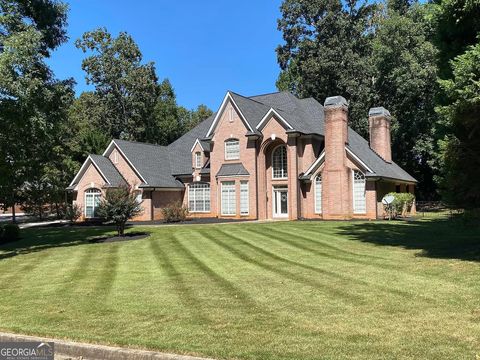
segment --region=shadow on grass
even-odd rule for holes
[[[21,230],[21,240],[0,245],[0,261],[18,255],[37,252],[52,248],[59,247],[75,246],[80,245],[89,244],[89,240],[94,237],[103,236],[113,233],[115,230],[113,226],[87,227],[76,227],[65,226],[61,227],[52,227],[30,228]]]
[[[338,234],[344,236],[349,239],[381,245],[402,247],[406,249],[420,250],[418,256],[447,259],[456,259],[474,261],[480,261],[480,229],[477,227],[468,227],[451,220],[445,219],[430,219],[432,220],[404,221],[396,221],[374,222],[370,223],[362,222],[353,222],[338,227]]]

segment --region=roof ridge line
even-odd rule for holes
[[[167,145],[162,145],[149,143],[145,142],[135,141],[119,139],[113,139],[113,141],[121,141],[130,143],[135,144],[147,145],[156,147],[161,148],[165,148],[169,146]]]
[[[252,99],[251,98],[229,90],[230,93],[234,94],[243,98],[254,102],[270,108],[270,106],[268,106],[268,105],[256,100]]]

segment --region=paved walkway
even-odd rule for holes
[[[70,341],[39,337],[0,332],[0,342],[5,342],[16,341],[23,342],[27,341],[38,342],[54,342],[55,356],[55,360],[145,360],[213,360],[213,359],[171,354],[151,351],[131,349],[109,346],[81,343],[74,342]]]

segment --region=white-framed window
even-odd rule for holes
[[[199,169],[200,168],[202,167],[202,156],[201,152],[195,152],[195,168]]]
[[[272,173],[273,179],[286,179],[288,174],[287,169],[287,150],[285,145],[280,145],[273,150],[272,155]]]
[[[116,150],[115,149],[113,154],[114,162],[113,160],[114,164],[118,164],[118,151]]]
[[[221,183],[221,215],[236,215],[236,200],[235,181],[226,181]]]
[[[243,215],[248,215],[249,213],[249,186],[248,181],[241,181],[240,184],[240,214]]]
[[[235,160],[240,158],[240,149],[239,140],[237,139],[229,139],[225,141],[225,159],[228,160]]]
[[[207,183],[193,183],[189,185],[188,199],[189,207],[189,212],[210,212],[210,185]]]
[[[315,178],[314,190],[315,192],[315,213],[319,214],[322,213],[322,176],[320,172]]]
[[[353,170],[353,209],[355,214],[362,214],[366,213],[366,183],[365,176],[362,172],[357,170]]]
[[[101,196],[101,190],[93,188],[86,190],[85,195],[85,217],[88,218],[92,218],[96,217],[99,204],[100,204]]]

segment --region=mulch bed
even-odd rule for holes
[[[91,243],[104,243],[117,242],[134,240],[138,240],[146,238],[150,236],[150,234],[149,233],[141,232],[131,232],[133,233],[128,233],[123,236],[109,236],[95,237],[88,240]]]

